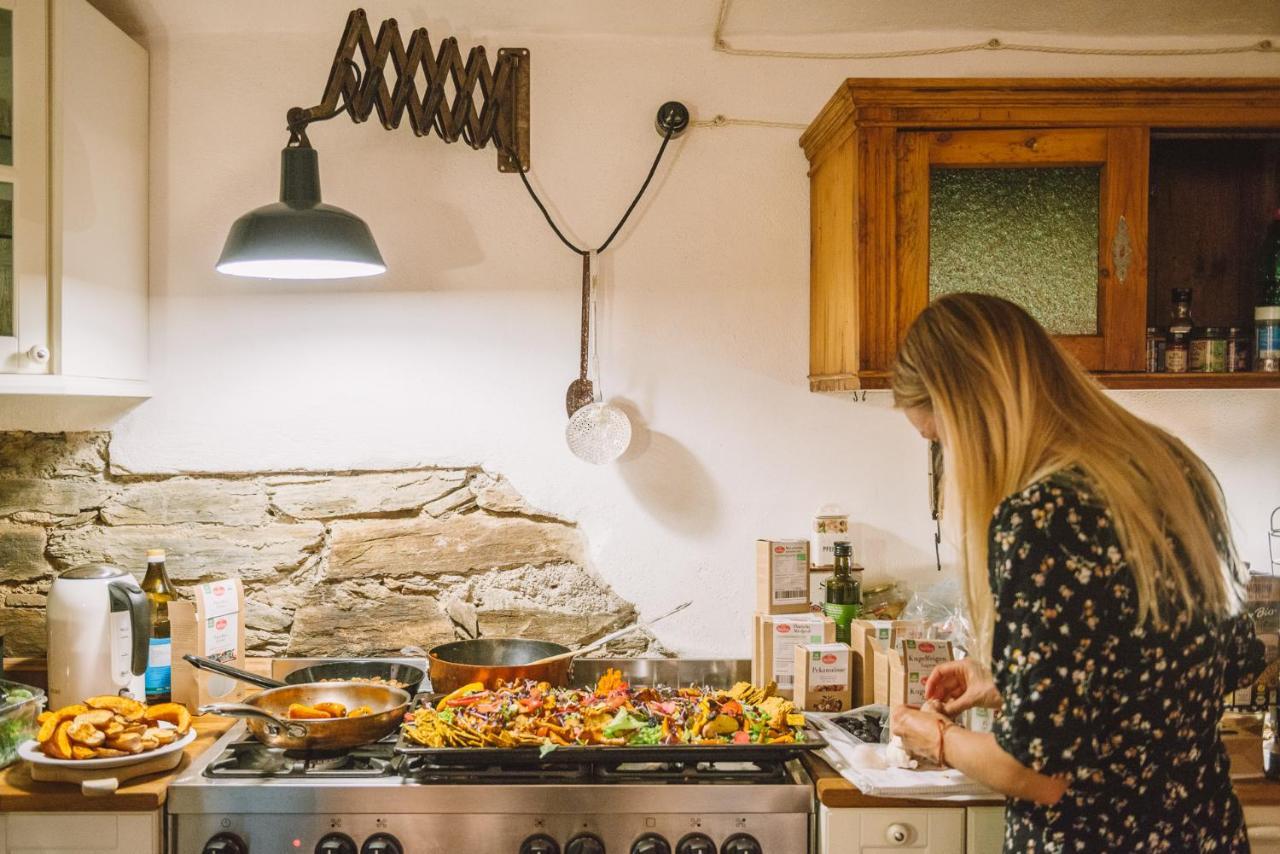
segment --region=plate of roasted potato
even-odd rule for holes
[[[24,742],[18,749],[19,756],[37,765],[97,769],[129,765],[179,751],[194,740],[196,734],[191,725],[191,715],[184,706],[176,703],[149,705],[113,694],[87,698],[84,702],[44,712],[37,718],[40,728],[35,738]]]

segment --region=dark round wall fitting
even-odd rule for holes
[[[658,110],[655,122],[655,126],[658,134],[665,137],[669,134],[672,139],[680,137],[688,128],[690,123],[690,115],[688,109],[683,103],[676,101],[670,101],[663,104]]]

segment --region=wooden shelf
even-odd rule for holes
[[[1280,388],[1280,373],[1272,372],[1196,373],[1140,373],[1099,373],[1094,375],[1104,386],[1114,389],[1239,389]]]
[[[1103,386],[1113,389],[1280,389],[1280,373],[1247,372],[1227,373],[1187,373],[1101,372],[1093,374]],[[810,377],[810,390],[814,392],[836,394],[860,391],[884,390],[889,388],[890,376],[880,372],[869,372],[863,375],[846,375],[835,377]]]

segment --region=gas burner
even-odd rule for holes
[[[247,740],[232,743],[208,765],[204,774],[216,778],[315,777],[378,777],[390,775],[393,765],[392,742],[382,742],[342,752],[316,752],[290,751],[268,747],[256,741]]]
[[[634,783],[638,782],[694,784],[753,784],[787,781],[788,773],[784,762],[691,762],[687,763],[622,763],[596,766],[594,780],[603,783]]]

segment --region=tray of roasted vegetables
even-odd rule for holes
[[[727,691],[704,688],[635,687],[628,684],[617,670],[609,670],[593,688],[557,688],[531,680],[499,685],[491,691],[476,682],[447,695],[428,697],[406,716],[395,751],[446,764],[481,762],[557,762],[747,761],[786,758],[827,745],[815,729],[807,727],[804,716],[789,700],[776,695],[772,684],[761,689],[743,681]]]

